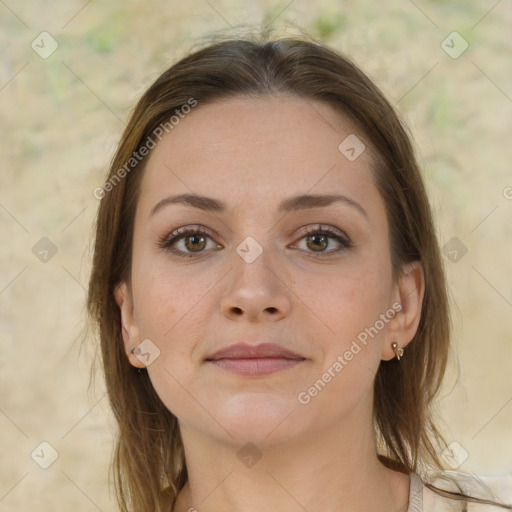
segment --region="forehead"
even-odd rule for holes
[[[366,149],[355,159],[350,159],[342,152],[344,141],[364,140],[365,136],[341,115],[325,103],[293,96],[233,98],[196,106],[158,143],[149,156],[141,186],[141,201],[146,209],[167,194],[176,192],[209,195],[215,195],[230,203],[237,198],[244,203],[268,201],[296,194],[336,192],[351,194],[361,201],[369,201],[376,192],[372,177],[370,149],[366,143]]]

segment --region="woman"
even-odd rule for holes
[[[450,328],[445,279],[429,203],[408,136],[394,110],[375,85],[344,56],[312,41],[237,39],[212,44],[184,58],[161,75],[140,99],[124,132],[104,186],[94,192],[101,201],[87,308],[99,331],[107,390],[119,428],[113,468],[121,511],[276,511],[404,511],[463,510],[467,503],[485,503],[512,510],[494,500],[467,496],[457,482],[445,491],[423,482],[443,468],[440,455],[446,447],[434,423],[431,405],[443,379],[449,348]]]

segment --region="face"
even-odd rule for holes
[[[237,444],[250,439],[263,445],[317,433],[350,417],[354,410],[365,410],[370,419],[374,376],[382,359],[393,359],[392,341],[403,347],[413,338],[418,322],[422,291],[421,271],[415,267],[396,284],[392,279],[389,232],[384,203],[372,179],[370,152],[368,148],[354,160],[352,151],[340,152],[339,145],[351,134],[366,138],[326,104],[293,97],[272,98],[234,98],[196,107],[151,152],[143,178],[135,217],[131,286],[124,283],[115,292],[122,313],[123,337],[128,358],[133,366],[146,367],[157,394],[183,426],[223,442]],[[251,347],[267,342],[294,353],[232,354],[211,361],[215,352],[242,343]],[[184,194],[196,196],[186,202],[169,199]],[[137,352],[129,353],[142,342]]]

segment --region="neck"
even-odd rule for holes
[[[372,423],[367,421],[367,430],[355,429],[356,422],[332,426],[319,432],[311,432],[275,446],[254,442],[263,449],[247,447],[243,456],[238,452],[244,443],[234,446],[221,443],[181,424],[189,480],[178,496],[173,512],[184,512],[195,509],[200,512],[217,512],[218,510],[264,512],[275,510],[286,512],[305,510],[309,512],[329,510],[339,512],[388,511],[407,512],[409,493],[409,476],[384,467],[377,458]]]

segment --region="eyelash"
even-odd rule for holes
[[[206,251],[201,251],[197,253],[190,252],[186,253],[180,250],[175,249],[173,245],[180,240],[185,238],[190,235],[204,235],[211,239],[210,235],[206,229],[202,227],[192,228],[186,227],[184,228],[179,228],[169,234],[160,238],[157,244],[159,248],[171,252],[179,257],[188,258],[192,258],[195,254],[199,257]],[[310,256],[317,258],[322,258],[328,255],[336,254],[345,249],[352,247],[352,245],[348,238],[336,230],[327,226],[320,225],[313,228],[309,227],[305,230],[306,232],[300,237],[299,241],[307,237],[317,235],[328,235],[342,245],[338,249],[316,253],[312,250]]]

